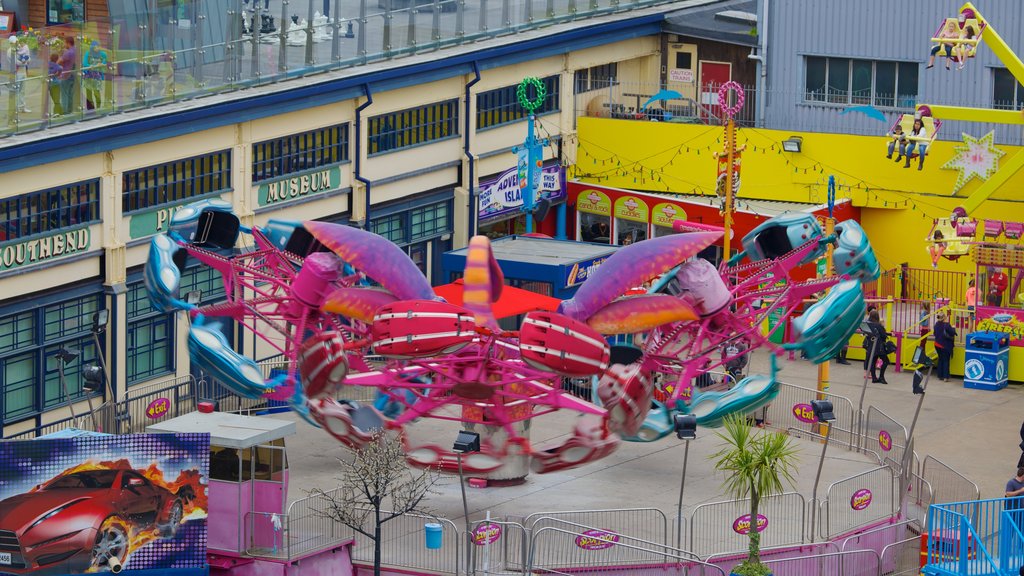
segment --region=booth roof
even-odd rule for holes
[[[611,245],[518,236],[508,236],[491,241],[493,257],[500,262],[512,262],[550,266],[570,266],[575,263],[602,257],[614,252],[620,247]],[[465,257],[469,248],[463,248],[446,253]]]
[[[243,449],[268,443],[273,440],[296,434],[295,422],[220,412],[203,413],[196,411],[171,419],[149,425],[146,430],[149,433],[209,433],[211,437],[211,445],[229,448]]]
[[[515,316],[537,310],[555,311],[560,303],[559,299],[506,285],[503,287],[501,296],[493,306],[493,313],[497,319]],[[435,293],[445,299],[448,303],[461,306],[463,302],[463,280],[459,279],[452,283],[440,286],[434,287]]]

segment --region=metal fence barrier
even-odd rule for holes
[[[148,425],[164,420],[170,419],[196,410],[196,383],[193,376],[187,375],[170,380],[128,389],[124,399],[116,403],[116,429],[119,434],[143,433]],[[157,402],[163,398],[167,402]]]
[[[849,449],[855,449],[856,413],[850,400],[842,396],[786,383],[780,383],[779,392],[773,401],[765,407],[764,418],[766,427],[792,433],[803,435],[817,434],[820,426],[815,420],[809,403],[820,395],[825,399],[831,401],[836,418],[829,436],[829,443]]]
[[[581,571],[577,568],[597,569],[603,567],[639,565],[629,569],[629,574],[645,574],[644,568],[664,574],[666,564],[676,564],[675,574],[698,576],[725,576],[724,570],[717,566],[696,560],[687,554],[675,554],[666,546],[651,548],[638,545],[631,539],[625,539],[615,533],[598,530],[568,530],[553,526],[546,526],[533,533],[526,573],[530,574],[538,570],[544,573],[561,573],[566,570],[575,574]]]
[[[841,549],[833,542],[826,541],[796,546],[791,545],[778,547],[762,547],[759,552],[762,562],[769,560],[780,560],[788,558],[799,557],[827,553],[838,553]],[[747,559],[747,551],[711,555],[703,559],[705,562],[719,566],[728,574],[737,565]]]
[[[882,574],[889,574],[897,569],[906,569],[908,565],[902,548],[891,548],[896,544],[904,544],[908,541],[919,543],[919,536],[914,527],[914,522],[910,520],[905,520],[900,522],[885,525],[850,536],[844,539],[839,550],[843,552],[849,552],[867,550],[872,551],[880,557]],[[918,568],[919,550],[915,549],[915,553],[911,559],[914,569]]]
[[[867,413],[864,429],[863,440],[865,449],[876,450],[883,463],[891,467],[897,476],[901,476],[903,463],[907,442],[907,430],[903,425],[874,406],[870,406]]]
[[[748,544],[748,530],[761,529],[761,546],[772,547],[800,544],[804,541],[806,520],[806,501],[801,494],[791,492],[764,498],[760,502],[758,518],[750,521],[750,498],[703,504],[695,507],[690,519],[690,550],[702,557],[745,550]]]
[[[935,457],[928,455],[922,464],[921,476],[930,485],[932,492],[932,503],[959,502],[976,500],[980,499],[980,489],[975,483]]]
[[[879,557],[876,552],[869,550],[857,550],[859,551],[841,552],[765,561],[764,563],[771,571],[774,576],[877,576],[881,574]]]
[[[529,536],[524,526],[518,522],[487,519],[471,523],[471,537],[466,539],[469,550],[468,560],[470,567],[467,573],[479,573],[496,575],[503,574],[521,574],[527,563],[529,547]]]
[[[531,514],[525,518],[522,524],[533,533],[549,525],[561,526],[560,522],[569,522],[590,528],[628,535],[634,538],[665,545],[669,544],[668,518],[663,511],[653,508],[634,508],[632,509],[618,509],[544,512]]]
[[[893,517],[897,506],[894,490],[895,479],[891,467],[881,466],[832,483],[827,490],[823,516],[825,520],[823,530],[818,532],[824,537],[830,539],[887,518]]]
[[[382,565],[390,567],[423,570],[435,572],[460,573],[461,553],[465,537],[451,520],[419,514],[407,513],[388,521],[382,526],[381,535]],[[424,546],[425,530],[424,523],[439,523],[442,528],[442,546],[437,549],[429,549]],[[353,562],[373,563],[373,542],[368,539],[361,539],[352,550]],[[374,528],[371,523],[362,528],[372,534]],[[391,511],[381,511],[390,515]]]
[[[915,535],[887,545],[883,548],[880,557],[881,574],[888,576],[917,576],[920,572],[920,536]]]

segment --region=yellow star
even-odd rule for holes
[[[940,168],[944,169],[959,170],[959,174],[953,190],[954,195],[973,178],[977,177],[981,180],[986,180],[998,170],[999,160],[1005,153],[994,146],[994,131],[991,131],[983,137],[977,139],[963,132],[964,146],[954,146],[956,154]]]

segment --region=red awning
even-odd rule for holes
[[[493,306],[494,315],[498,319],[514,316],[537,310],[555,311],[561,301],[557,298],[546,296],[522,289],[505,285],[502,291],[501,297]],[[463,302],[463,280],[459,279],[452,283],[433,288],[436,294],[444,298],[448,303],[461,306]]]

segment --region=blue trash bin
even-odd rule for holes
[[[966,341],[964,375],[964,388],[991,390],[998,390],[1006,387],[1008,380],[1008,368],[1009,338],[1007,334],[999,332],[974,332],[966,335]]]
[[[442,525],[438,523],[424,523],[425,535],[425,545],[427,549],[440,549],[442,546],[442,540],[443,534]]]

